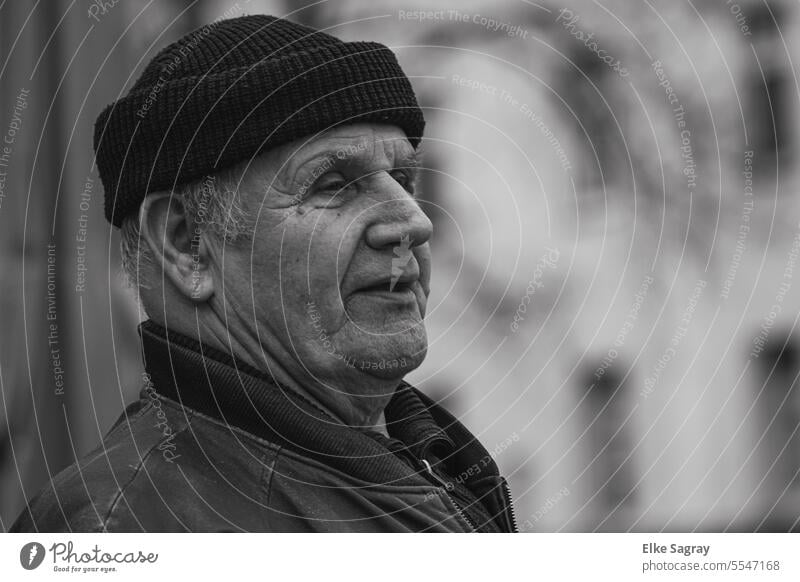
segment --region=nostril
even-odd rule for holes
[[[409,249],[424,244],[429,240],[432,233],[432,225],[425,215],[420,212],[421,216],[406,220],[400,220],[389,222],[377,222],[368,227],[366,231],[366,241],[371,247],[379,250],[398,247]]]

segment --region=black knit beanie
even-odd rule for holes
[[[106,108],[96,120],[94,138],[97,165],[105,191],[105,215],[112,224],[119,227],[126,216],[136,211],[147,193],[171,189],[249,159],[260,152],[340,124],[367,121],[393,124],[403,129],[415,148],[424,130],[424,119],[409,81],[389,48],[374,42],[344,42],[332,36],[284,19],[263,15],[250,15],[206,25],[165,48],[152,60],[128,94]]]

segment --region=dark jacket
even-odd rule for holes
[[[277,386],[267,375],[227,355],[147,321],[140,328],[146,373],[140,400],[128,407],[97,449],[56,476],[32,501],[13,526],[11,531],[235,531],[422,532],[516,532],[509,490],[489,453],[461,423],[410,385],[402,382],[385,410],[388,438],[378,432],[357,430],[338,423],[309,402]]]

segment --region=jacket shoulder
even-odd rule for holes
[[[166,399],[155,401],[144,399],[129,407],[96,449],[57,475],[28,505],[11,529],[19,532],[118,531],[211,531],[230,529],[240,515],[226,516],[234,508],[242,507],[241,503],[227,503],[231,496],[247,489],[247,482],[266,470],[273,451],[259,443],[249,443],[242,437],[233,451],[230,445],[230,430],[195,414]],[[254,508],[248,507],[245,513],[252,517]]]
[[[130,452],[131,434],[147,413],[146,406],[140,401],[128,407],[97,448],[60,472],[32,499],[11,528],[11,532],[31,532],[104,531],[105,519],[119,488],[118,484],[120,479],[124,480],[134,469],[135,461]],[[127,467],[126,471],[119,471],[120,467]]]

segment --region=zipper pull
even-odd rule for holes
[[[452,482],[446,482],[435,473],[427,459],[421,459],[421,462],[425,467],[429,475],[432,477],[442,486],[448,491],[453,491],[454,487],[455,488]]]

